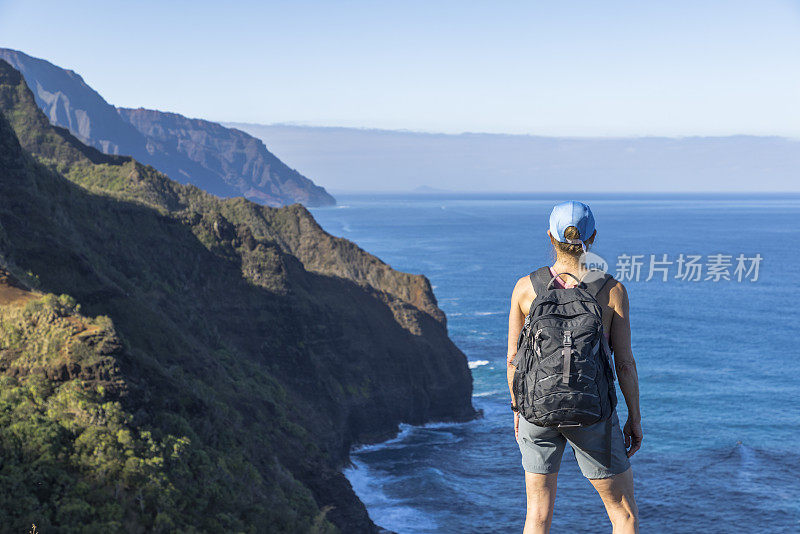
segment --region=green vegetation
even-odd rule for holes
[[[186,441],[169,435],[157,442],[149,432],[140,432],[130,425],[130,417],[111,393],[115,384],[111,381],[83,375],[70,378],[66,368],[102,367],[107,377],[113,373],[113,360],[102,355],[77,334],[88,329],[94,330],[94,340],[106,344],[114,335],[113,328],[105,319],[94,323],[75,314],[74,299],[46,295],[19,307],[7,306],[0,309],[0,347],[3,369],[12,368],[14,376],[0,376],[0,444],[3,463],[0,472],[0,508],[4,513],[3,530],[21,532],[33,522],[46,532],[53,531],[53,525],[73,525],[62,532],[101,532],[120,531],[126,520],[126,511],[141,507],[154,508],[162,496],[173,490],[159,468],[166,462],[182,462]],[[66,376],[57,376],[60,367]]]
[[[0,484],[0,515],[11,518],[0,531],[22,532],[35,523],[41,532],[331,532],[371,532],[376,529],[340,471],[352,442],[390,435],[400,421],[419,423],[432,419],[472,417],[471,382],[465,358],[450,341],[426,279],[394,271],[353,244],[325,234],[301,206],[271,209],[240,199],[223,201],[190,186],[178,184],[128,158],[106,156],[79,143],[69,133],[49,126],[16,72],[0,61],[0,265],[36,289],[48,293],[20,306],[0,306],[0,396],[3,402],[0,441],[5,459],[0,471],[9,484]]]
[[[199,440],[182,417],[169,414],[160,429],[136,425],[134,416],[124,408],[125,386],[116,367],[118,359],[123,358],[112,323],[106,318],[87,319],[77,314],[74,300],[66,296],[45,295],[22,306],[0,306],[0,352],[4,371],[13,370],[0,377],[0,446],[3,462],[0,471],[0,507],[4,518],[2,530],[21,532],[33,521],[42,532],[113,532],[123,530],[261,532],[253,525],[271,525],[277,531],[324,531],[331,528],[317,511],[312,497],[285,473],[274,473],[284,479],[280,494],[262,495],[241,509],[242,502],[231,502],[230,511],[207,516],[209,499],[223,500],[236,496],[238,483],[255,488],[262,486],[261,475],[238,454],[226,455],[196,446]],[[305,518],[287,519],[296,515],[291,508],[312,510]],[[302,437],[305,431],[294,425],[290,432]],[[169,426],[176,434],[162,431]]]

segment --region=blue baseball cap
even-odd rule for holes
[[[549,221],[549,229],[551,234],[557,241],[574,244],[581,244],[591,237],[595,230],[595,221],[591,210],[588,205],[577,201],[568,201],[556,205],[552,210]],[[580,234],[580,241],[565,239],[564,232],[569,226],[573,226],[577,228]]]

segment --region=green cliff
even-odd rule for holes
[[[19,73],[0,60],[0,263],[10,274],[0,279],[0,398],[3,404],[0,444],[3,461],[0,474],[0,514],[10,518],[1,528],[17,533],[37,522],[42,532],[326,532],[374,532],[375,528],[341,472],[351,444],[392,435],[399,423],[472,418],[471,379],[464,356],[447,337],[445,321],[425,277],[399,273],[351,243],[326,234],[303,207],[269,208],[241,199],[223,200],[172,180],[130,158],[102,154],[46,121]]]

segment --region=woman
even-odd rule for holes
[[[616,534],[638,532],[638,511],[635,503],[632,472],[628,459],[640,448],[642,437],[637,370],[631,347],[629,305],[625,286],[612,278],[597,294],[597,299],[602,308],[602,323],[614,355],[614,365],[621,390],[628,408],[628,419],[621,432],[615,410],[610,420],[585,427],[539,427],[514,413],[515,434],[521,451],[526,483],[527,512],[523,534],[549,533],[554,506],[559,466],[566,442],[572,446],[581,471],[591,482],[602,498]],[[594,240],[596,235],[594,218],[589,207],[583,203],[571,201],[554,206],[550,219],[550,228],[547,233],[554,247],[556,258],[550,270],[553,277],[560,273],[572,273],[579,279],[587,272],[580,262],[581,255]],[[512,362],[517,351],[517,340],[536,294],[529,275],[518,280],[512,294],[508,338],[508,379],[512,397],[512,408],[516,408],[512,384],[515,368]],[[567,281],[555,277],[554,285],[561,288],[574,286],[577,282],[566,275]]]

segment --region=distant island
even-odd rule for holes
[[[300,171],[316,177],[332,189],[345,191],[400,192],[425,187],[463,192],[556,192],[564,190],[626,192],[800,191],[800,182],[796,178],[800,162],[800,141],[788,138],[755,136],[590,138],[472,133],[448,134],[354,128],[226,123],[261,139],[281,156],[290,160]]]

